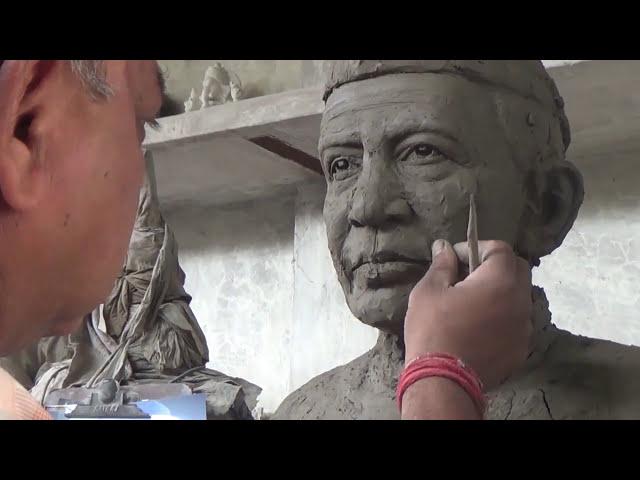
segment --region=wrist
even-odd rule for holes
[[[433,334],[426,336],[419,336],[414,334],[413,338],[405,340],[405,366],[418,358],[430,355],[439,352],[460,358],[466,357],[460,354],[460,348],[451,342],[449,338],[437,338],[443,335]]]
[[[406,365],[399,378],[396,393],[396,398],[400,411],[402,412],[403,398],[408,389],[416,383],[425,379],[436,378],[445,380],[457,386],[474,404],[479,416],[483,416],[486,404],[482,382],[477,374],[459,358],[446,353],[428,353],[414,357],[406,356]]]
[[[464,389],[455,382],[443,377],[428,377],[417,381],[408,387],[404,395],[401,414],[402,420],[482,420],[473,400]]]

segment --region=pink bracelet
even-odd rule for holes
[[[482,382],[476,373],[459,359],[448,354],[436,353],[424,355],[413,360],[407,364],[400,377],[397,388],[396,395],[399,410],[402,411],[402,398],[407,389],[414,383],[422,379],[430,377],[435,377],[446,378],[454,382],[464,389],[473,401],[481,417],[485,416],[486,400],[484,395]]]

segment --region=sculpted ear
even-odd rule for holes
[[[584,197],[583,177],[574,165],[566,161],[561,161],[542,175],[539,187],[534,188],[530,181],[528,187],[528,203],[521,234],[517,247],[519,253],[525,255],[535,263],[542,257],[551,253],[563,242],[567,234],[573,225]]]

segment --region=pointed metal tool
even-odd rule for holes
[[[469,251],[469,274],[473,273],[474,270],[477,269],[480,264],[478,241],[477,222],[477,217],[475,199],[474,194],[470,194],[470,198],[469,217],[467,235],[467,240]]]

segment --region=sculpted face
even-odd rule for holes
[[[442,238],[454,243],[466,240],[470,193],[475,194],[478,211],[479,238],[505,240],[529,258],[543,255],[554,248],[533,235],[539,217],[531,214],[544,204],[543,195],[532,195],[542,185],[515,161],[513,146],[497,107],[495,92],[483,84],[472,82],[461,76],[425,73],[387,75],[348,83],[336,89],[328,98],[322,122],[319,149],[328,187],[324,209],[330,252],[350,309],[364,323],[395,334],[401,332],[410,291],[430,266],[430,248],[433,241]],[[528,110],[543,118],[537,105],[522,101],[522,129],[527,129]],[[562,214],[565,221],[570,208],[555,204],[545,215],[550,218]],[[570,223],[575,217],[577,207],[571,211]],[[540,154],[531,148],[532,160]],[[531,247],[533,237],[538,239],[536,248]],[[524,148],[535,141],[522,141]]]

